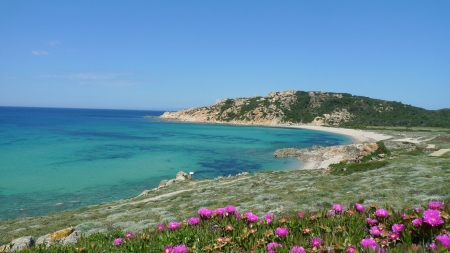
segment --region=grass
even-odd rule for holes
[[[409,209],[400,211],[384,206],[379,206],[375,204],[363,206],[351,204],[344,211],[344,206],[323,202],[319,211],[279,215],[271,213],[254,218],[256,214],[250,213],[237,213],[229,206],[225,207],[229,212],[220,213],[218,209],[209,211],[213,214],[208,215],[197,212],[201,215],[191,214],[198,220],[164,223],[139,232],[133,231],[125,232],[118,230],[108,233],[97,233],[81,239],[76,245],[56,246],[48,248],[40,246],[23,251],[26,252],[177,252],[292,252],[293,249],[301,247],[308,252],[346,252],[350,249],[366,252],[372,248],[382,248],[391,252],[419,252],[428,251],[433,243],[439,252],[447,252],[446,247],[442,245],[438,236],[443,236],[442,229],[450,229],[450,207],[449,202],[444,206],[437,205],[441,212],[441,222],[434,223],[426,218],[424,213],[431,211],[422,209],[418,210]],[[419,225],[413,225],[413,221],[423,217],[423,223]],[[367,246],[363,244],[363,240],[372,240],[373,246]],[[371,231],[376,227],[384,232],[378,235]],[[376,224],[367,223],[367,219],[376,220]],[[378,214],[384,210],[388,215]]]
[[[216,208],[234,204],[240,212],[249,211],[261,216],[269,212],[276,213],[278,217],[291,215],[300,210],[307,212],[322,212],[324,208],[329,208],[334,203],[340,203],[347,206],[356,201],[364,200],[365,205],[377,204],[399,210],[420,205],[435,198],[441,200],[450,199],[450,182],[449,178],[450,168],[450,157],[446,155],[439,157],[428,157],[429,151],[423,150],[422,154],[412,155],[404,150],[414,146],[423,147],[430,143],[435,144],[439,148],[450,148],[450,142],[445,138],[435,138],[423,143],[406,145],[388,140],[384,142],[387,148],[392,152],[386,164],[378,161],[367,162],[367,168],[344,175],[324,174],[322,170],[301,171],[297,170],[276,172],[268,171],[245,175],[235,176],[228,178],[184,181],[152,192],[144,196],[54,213],[39,217],[31,217],[14,220],[0,220],[0,245],[10,242],[14,238],[30,235],[36,237],[71,226],[88,236],[95,234],[96,238],[108,237],[131,230],[140,231],[154,227],[159,223],[186,219],[195,214],[200,207]],[[440,132],[403,132],[386,130],[378,131],[399,138],[422,136],[426,139],[448,135]],[[82,240],[92,243],[92,238],[88,237]],[[104,245],[112,245],[109,239]],[[366,169],[373,165],[373,169]],[[100,231],[104,235],[97,235]],[[350,171],[348,166],[346,171]]]

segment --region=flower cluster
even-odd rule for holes
[[[279,252],[301,253],[308,252],[345,252],[350,253],[370,251],[381,252],[388,252],[407,241],[412,241],[427,242],[423,247],[429,247],[435,249],[445,248],[450,250],[450,235],[446,231],[450,217],[444,210],[448,211],[441,201],[430,201],[427,210],[415,208],[401,215],[389,209],[380,208],[376,205],[367,208],[358,202],[346,210],[343,205],[333,204],[332,209],[323,212],[305,213],[299,213],[294,217],[278,217],[271,212],[260,217],[253,212],[239,213],[234,206],[228,206],[221,208],[210,209],[203,207],[198,210],[198,217],[192,217],[182,222],[172,221],[166,224],[160,223],[156,227],[155,233],[161,233],[155,239],[167,236],[166,242],[172,242],[163,248],[159,248],[159,252],[172,253],[203,252],[257,252],[261,250],[272,253]],[[120,247],[123,243],[128,243],[141,237],[129,232],[113,241],[114,247]],[[217,236],[211,245],[211,239],[206,242],[202,242],[198,234],[204,232],[210,234],[204,238],[210,238],[211,233]],[[329,238],[346,235],[345,243],[339,245]],[[357,225],[349,229],[352,222]],[[365,224],[365,229],[361,229],[361,224]],[[348,238],[350,230],[354,234]],[[191,246],[188,242],[195,242]]]

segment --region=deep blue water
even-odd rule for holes
[[[162,115],[162,111],[34,108],[0,107],[0,210],[0,219],[7,219],[43,215],[53,212],[135,196],[144,190],[156,187],[162,179],[174,178],[178,171],[195,172],[194,179],[233,175],[244,171],[253,172],[264,170],[281,170],[300,168],[300,162],[294,159],[275,159],[272,152],[279,148],[290,147],[304,148],[314,145],[336,145],[349,142],[349,137],[329,133],[299,129],[180,123],[162,121],[152,118],[142,118],[146,115]]]

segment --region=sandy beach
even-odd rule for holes
[[[392,138],[392,136],[390,136],[373,132],[360,130],[342,128],[330,127],[315,126],[307,125],[299,125],[295,126],[290,126],[288,127],[305,129],[328,132],[345,135],[351,137],[354,141],[351,143],[356,144],[373,143],[375,142]],[[331,152],[327,152],[322,155],[321,159],[311,159],[306,161],[302,159],[302,166],[298,169],[302,170],[321,169],[325,169],[331,164],[338,163],[345,158],[343,154]]]
[[[349,136],[354,139],[356,143],[372,142],[376,142],[378,141],[388,139],[393,137],[391,136],[390,136],[373,132],[351,129],[331,127],[316,126],[308,125],[297,125],[295,126],[291,126],[289,127],[295,128],[299,128],[312,130],[319,131],[329,132],[339,134],[345,135]]]

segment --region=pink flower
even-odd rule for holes
[[[334,210],[332,211],[328,211],[326,215],[328,217],[335,216],[335,211]]]
[[[165,225],[161,223],[157,225],[157,230],[162,231],[165,229]]]
[[[130,238],[133,236],[133,232],[131,231],[129,231],[125,236],[125,238],[129,239]]]
[[[283,237],[287,235],[288,234],[288,230],[289,229],[285,228],[278,227],[275,231],[276,235],[279,237]]]
[[[213,210],[211,210],[203,207],[199,209],[198,214],[202,217],[208,218],[209,217],[213,214]]]
[[[380,236],[382,232],[382,229],[377,226],[373,226],[370,230],[370,234],[374,236]]]
[[[428,246],[433,249],[437,249],[436,248],[435,242],[432,243]]]
[[[271,213],[267,213],[269,214],[266,214],[265,218],[268,219],[274,219],[275,217],[275,215]]]
[[[413,226],[421,226],[422,224],[422,218],[418,218],[413,220],[412,221]]]
[[[116,238],[113,243],[115,243],[113,244],[117,246],[123,243],[123,238]]]
[[[443,206],[442,202],[438,201],[430,201],[428,205],[430,209],[434,209],[435,210],[441,209]]]
[[[450,246],[450,236],[443,234],[445,235],[440,235],[436,236],[436,240],[439,240],[444,247],[449,248]]]
[[[315,237],[311,239],[311,246],[314,247],[319,247],[322,242],[322,239],[318,237]]]
[[[365,238],[361,240],[361,245],[362,243],[363,248],[366,248],[371,247],[374,251],[377,245],[376,241],[374,239],[370,238]]]
[[[392,227],[392,231],[397,233],[402,231],[405,227],[404,224],[394,224]]]
[[[276,242],[273,242],[269,243],[267,247],[268,247],[268,253],[275,253],[275,252],[274,248],[281,247],[282,247],[282,245]]]
[[[188,251],[187,252],[187,247],[184,245],[178,245],[173,247],[173,251],[171,252],[176,253],[187,253]]]
[[[370,225],[372,225],[372,226],[378,223],[379,222],[375,219],[366,218],[366,222]]]
[[[356,210],[360,212],[362,212],[366,209],[365,208],[362,204],[356,203],[355,206]]]
[[[347,246],[346,252],[349,253],[355,253],[357,250],[356,246],[352,245],[351,244],[348,248]]]
[[[439,210],[436,210],[430,209],[423,212],[423,220],[426,224],[427,223],[432,226],[437,226],[444,223],[443,219],[439,216],[440,214]]]
[[[339,204],[333,204],[332,208],[334,208],[332,209],[338,213],[343,211],[344,210],[344,206],[343,206]]]
[[[225,212],[225,208],[218,208],[213,212],[220,215],[223,215]]]
[[[305,249],[303,247],[299,246],[293,246],[291,250],[290,249],[290,253],[305,253]]]
[[[377,209],[375,213],[375,216],[382,218],[388,217],[389,216],[389,212],[386,209],[380,208],[381,209]]]
[[[235,213],[236,212],[236,208],[233,206],[226,206],[225,209],[226,212],[229,213]]]
[[[391,232],[391,234],[390,232],[388,236],[389,238],[390,239],[394,241],[399,239],[399,234],[395,232]]]
[[[237,212],[235,214],[236,219],[241,219],[241,214]]]
[[[178,228],[180,225],[178,222],[171,222],[168,224],[168,228],[171,230],[174,230]]]
[[[192,217],[188,219],[188,223],[191,225],[196,225],[200,222],[200,218],[196,217]]]
[[[172,245],[166,245],[163,250],[163,253],[172,253],[173,252],[173,248]]]
[[[421,209],[418,207],[414,207],[413,210],[415,212],[420,212]]]
[[[304,217],[305,214],[303,213],[298,213],[298,215],[300,218]]]
[[[257,217],[259,216],[257,216],[251,212],[247,212],[245,215],[245,216],[249,222],[257,222],[259,218]]]

